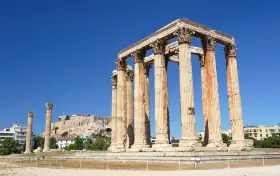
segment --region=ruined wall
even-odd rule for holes
[[[61,134],[67,131],[70,135],[79,136],[88,136],[92,134],[93,133],[97,133],[102,129],[111,128],[111,119],[109,118],[93,116],[84,116],[80,117],[68,120],[64,120],[57,122],[51,123],[51,136],[56,137],[61,137]]]

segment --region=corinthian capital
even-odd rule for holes
[[[154,50],[154,54],[164,54],[165,52],[165,50],[166,42],[161,39],[157,39],[154,43],[150,45],[153,49]]]
[[[195,32],[187,28],[183,27],[179,29],[174,33],[174,34],[178,36],[178,42],[179,44],[183,43],[187,43],[190,44],[191,42],[191,37],[194,33],[195,35]]]
[[[127,60],[118,58],[115,63],[116,63],[117,69],[118,70],[125,70],[126,68],[126,64],[127,66],[126,61]]]
[[[32,111],[28,111],[28,117],[33,117],[33,112]]]
[[[224,46],[225,57],[227,58],[232,57],[236,57],[237,47],[236,49],[236,44],[228,44]]]
[[[132,70],[127,70],[126,77],[127,81],[131,81],[132,82],[134,78],[134,71]]]
[[[47,111],[48,110],[52,110],[53,106],[53,104],[51,103],[47,103],[46,106]]]
[[[142,49],[140,50],[138,50],[133,54],[134,58],[134,63],[144,63],[144,58],[146,55],[146,50]]]
[[[216,46],[216,43],[215,38],[214,38],[210,36],[204,36],[206,37],[202,38],[202,44],[204,51],[214,51]]]
[[[112,87],[113,89],[117,88],[117,72],[118,71],[114,70],[112,75],[111,78]]]

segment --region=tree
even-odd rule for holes
[[[57,149],[58,147],[57,143],[56,145],[57,142],[55,138],[53,136],[50,140],[50,149]]]
[[[43,147],[44,145],[44,137],[40,136],[36,136],[33,138],[34,144],[33,149],[37,149],[39,147]]]
[[[59,127],[55,127],[55,133],[56,135],[58,128],[59,130]]]
[[[64,132],[60,135],[63,137],[63,138],[67,136],[68,135],[68,131]]]
[[[94,143],[93,146],[93,150],[102,151],[103,150],[107,150],[109,146],[105,139],[103,138],[97,138]]]
[[[0,154],[2,155],[17,154],[22,153],[22,148],[17,140],[16,140],[12,138],[8,138],[4,139],[4,140],[0,142]]]
[[[76,148],[75,144],[70,144],[70,145],[65,147],[64,149],[67,151],[74,150],[76,150]]]
[[[226,134],[222,133],[222,137],[223,143],[227,144],[228,147],[231,143],[231,137],[227,136]]]
[[[81,137],[77,136],[74,141],[75,149],[78,150],[83,150],[83,139]]]
[[[93,141],[92,140],[88,138],[88,140],[87,138],[83,145],[83,149],[90,150],[94,149],[93,148]]]

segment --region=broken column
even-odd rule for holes
[[[28,111],[28,122],[27,127],[26,142],[26,149],[24,153],[31,153],[32,151],[31,141],[32,137],[32,127],[33,113],[32,111]]]
[[[52,113],[53,104],[51,103],[47,103],[46,106],[46,120],[45,135],[45,139],[43,152],[49,152],[50,150],[50,145],[51,129]]]
[[[236,57],[236,45],[234,44],[227,44],[229,45],[225,45],[225,55],[227,60],[226,64],[227,76],[228,99],[229,105],[230,119],[231,125],[232,139],[230,147],[231,150],[241,150],[245,148],[244,130],[244,124],[242,116],[242,112],[241,101],[239,85],[238,73]]]

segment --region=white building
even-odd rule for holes
[[[70,135],[69,135],[67,136],[66,136],[63,138],[58,139],[56,144],[57,144],[59,149],[62,149],[70,145],[70,144],[74,144],[75,137]]]
[[[4,128],[3,130],[0,130],[0,140],[3,140],[7,138],[13,138],[18,141],[20,145],[24,145],[26,140],[26,132],[27,129],[24,125],[24,127],[17,124],[13,124],[12,127],[8,128]],[[32,143],[33,145],[33,141],[32,139]]]

